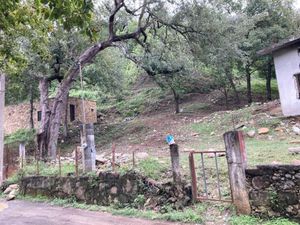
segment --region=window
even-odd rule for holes
[[[70,120],[71,122],[75,120],[75,105],[70,104]]]
[[[40,111],[38,111],[37,114],[37,120],[40,121],[41,121],[42,116],[42,112]]]
[[[300,72],[299,74],[295,74],[294,77],[296,89],[297,99],[300,99]]]
[[[95,109],[91,108],[91,112],[94,112],[94,110]]]

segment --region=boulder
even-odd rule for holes
[[[256,131],[254,130],[250,130],[252,131],[247,132],[247,136],[251,138],[254,138],[256,134]]]
[[[268,134],[270,132],[269,128],[259,128],[258,131],[259,136],[260,135],[264,134]]]
[[[292,128],[293,132],[297,135],[300,135],[300,128],[297,126],[293,126]]]

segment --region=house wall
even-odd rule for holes
[[[283,114],[286,116],[291,116],[300,115],[300,99],[297,98],[297,94],[298,90],[297,90],[294,78],[294,74],[300,73],[300,66],[299,68],[300,60],[300,56],[298,53],[298,49],[300,45],[296,45],[298,46],[293,46],[286,48],[274,53],[274,60],[277,79],[278,84],[281,103]]]
[[[4,112],[5,116],[4,127],[5,135],[13,133],[20,129],[30,129],[30,104],[26,103],[21,104],[17,105],[6,106]],[[68,122],[70,123],[74,122],[74,123],[83,121],[82,105],[82,101],[77,98],[69,98],[68,105]],[[85,105],[86,123],[97,123],[97,111],[96,102],[92,101],[85,101]],[[38,115],[38,111],[40,111],[40,106],[39,102],[34,102],[34,109],[33,116],[35,129],[39,126]],[[71,104],[75,106],[75,121],[70,121],[70,106]],[[65,118],[65,113],[63,113],[62,118]],[[50,104],[51,106],[51,99]]]

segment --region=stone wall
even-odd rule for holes
[[[11,134],[15,132],[20,129],[30,129],[30,103],[22,103],[22,104],[6,106],[4,111],[5,115],[5,120],[4,125],[5,135]],[[85,105],[86,123],[97,123],[97,107],[95,101],[91,101],[85,100],[84,103]],[[67,113],[68,117],[68,122],[71,123],[70,118],[70,105],[75,105],[75,121],[83,121],[82,105],[82,101],[78,98],[74,98],[70,97],[68,101],[68,109]],[[40,106],[39,102],[35,102],[34,107],[33,118],[35,127],[39,127],[38,115],[38,111],[40,111]],[[65,114],[64,112],[61,118],[64,118]],[[50,106],[51,104],[51,98],[50,100]]]
[[[300,221],[300,166],[290,165],[262,165],[264,166],[259,166],[255,169],[246,169],[247,182],[249,190],[249,197],[253,215],[254,214],[264,216],[282,216],[294,218]]]
[[[20,187],[21,194],[26,195],[44,195],[49,197],[68,198],[75,198],[79,201],[85,202],[89,204],[108,205],[113,203],[118,204],[128,204],[133,203],[136,198],[140,195],[144,195],[143,207],[154,208],[167,204],[173,205],[174,208],[181,208],[191,203],[191,190],[189,186],[175,187],[170,184],[159,185],[156,183],[134,172],[130,172],[123,175],[111,173],[101,173],[96,177],[90,177],[86,176],[82,177],[76,177],[72,176],[68,177],[52,177],[38,176],[26,177],[21,180]]]

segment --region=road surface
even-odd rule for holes
[[[95,212],[71,208],[67,208],[52,206],[45,203],[36,203],[18,200],[11,201],[7,202],[0,199],[0,224],[3,225],[172,225],[178,225],[181,223],[171,223],[158,221],[154,221],[117,216],[114,216],[108,213],[100,212]]]

